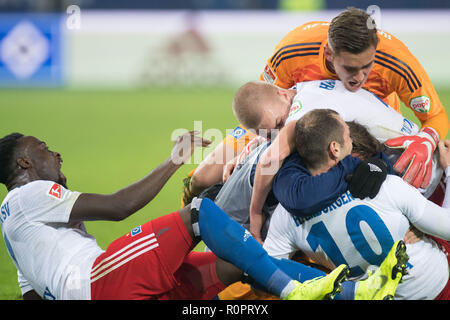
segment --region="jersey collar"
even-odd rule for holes
[[[332,79],[337,80],[339,79],[337,75],[329,70],[326,66],[326,59],[324,53],[324,48],[327,44],[328,42],[326,38],[322,43],[319,52],[319,63],[322,75],[323,74],[328,79]]]

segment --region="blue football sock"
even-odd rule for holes
[[[300,263],[292,260],[286,259],[281,259],[271,258],[274,263],[282,270],[293,279],[302,282],[318,277],[327,275],[326,273],[320,270]]]
[[[320,270],[310,267],[292,260],[286,259],[278,259],[271,257],[270,258],[274,264],[291,278],[300,282],[304,282],[304,281],[313,279],[314,278],[327,275]],[[248,283],[254,287],[255,289],[264,290],[264,289],[261,285],[257,283],[252,281],[254,279],[249,279]]]
[[[283,290],[289,286],[292,280],[296,280],[302,282],[318,277],[326,275],[323,271],[288,259],[278,259],[268,256],[266,252],[257,241],[253,239],[249,232],[236,222],[229,218],[229,216],[209,199],[202,199],[199,212],[198,228],[202,239],[205,243],[216,255],[240,268],[243,272],[247,274],[255,281],[254,285],[268,292],[282,297]],[[335,300],[354,300],[355,292],[355,282],[349,281],[342,282],[342,292],[335,296]]]
[[[272,258],[272,261],[283,271],[288,275],[295,280],[302,282],[316,278],[322,276],[326,276],[326,273],[320,270],[297,262],[292,260],[284,259],[278,259]],[[343,281],[342,284],[342,292],[335,295],[334,300],[354,300],[355,294],[355,282],[351,281]]]
[[[264,287],[267,292],[281,297],[286,294],[286,288],[292,285],[292,278],[282,271],[274,264],[272,259],[256,240],[252,237],[248,231],[232,219],[210,199],[203,198],[199,210],[198,223],[199,231],[202,239],[210,250],[219,257],[233,264],[251,277],[258,283]],[[195,207],[196,200],[190,205]]]

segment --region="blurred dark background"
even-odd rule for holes
[[[58,12],[63,11],[69,5],[74,4],[79,6],[84,9],[144,9],[167,10],[187,9],[200,10],[271,10],[278,9],[297,10],[320,9],[341,9],[349,6],[362,7],[366,7],[370,5],[377,5],[385,9],[403,9],[407,8],[416,9],[433,9],[450,8],[450,1],[446,0],[392,0],[388,1],[374,0],[267,0],[172,0],[168,1],[160,0],[75,0],[71,1],[51,0],[0,0],[0,12]]]

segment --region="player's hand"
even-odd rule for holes
[[[263,225],[265,221],[265,217],[262,212],[260,212],[255,215],[254,212],[250,212],[250,220],[249,231],[252,236],[257,242],[261,244],[261,247],[264,243],[261,234],[261,230]],[[252,216],[254,217],[252,220]]]
[[[403,148],[405,150],[394,165],[394,170],[399,173],[403,173],[406,168],[403,178],[409,184],[417,188],[427,188],[430,182],[432,170],[432,161],[433,153],[437,146],[439,138],[435,131],[430,128],[425,128],[414,136],[403,136],[391,139],[385,142],[388,147],[395,148]]]
[[[225,183],[231,175],[233,172],[236,166],[238,157],[236,157],[226,163],[223,169],[223,174],[222,179],[223,183]]]
[[[372,199],[376,197],[380,189],[382,184],[386,178],[387,174],[387,167],[385,163],[380,159],[376,158],[370,158],[370,159],[362,161],[354,170],[353,174],[347,176],[346,180],[348,183],[349,190],[353,197],[363,199],[367,197]]]
[[[448,167],[450,166],[450,140],[442,140],[438,142],[439,154],[439,161],[441,166],[444,170]]]
[[[262,246],[264,245],[264,243],[261,237],[261,235],[259,231],[257,234],[251,233],[252,237]]]
[[[411,225],[409,229],[407,231],[403,240],[404,240],[405,244],[413,244],[418,242],[423,239],[424,235],[424,233],[420,231],[412,225]]]
[[[173,163],[177,165],[181,165],[189,161],[196,147],[205,147],[211,144],[211,141],[202,138],[196,135],[201,132],[195,131],[191,131],[177,137],[174,143],[170,159]]]

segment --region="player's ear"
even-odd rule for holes
[[[17,158],[16,162],[19,167],[23,169],[27,169],[31,167],[32,166],[31,162],[29,158],[24,157],[22,158]]]
[[[328,42],[324,47],[324,55],[327,61],[328,60],[329,62],[333,62],[334,60],[334,56],[330,48]]]
[[[340,144],[337,142],[336,141],[332,141],[329,145],[328,150],[329,155],[332,160],[338,159],[341,151]]]
[[[289,91],[286,89],[282,88],[278,88],[277,92],[278,96],[279,96],[284,99],[290,99]]]

